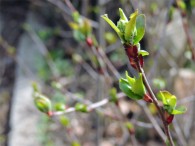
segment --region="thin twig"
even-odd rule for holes
[[[175,146],[174,145],[171,134],[170,133],[169,127],[166,121],[162,110],[155,95],[154,94],[149,84],[144,71],[140,64],[139,60],[135,63],[137,63],[137,67],[140,73],[141,71],[143,78],[143,80],[144,84],[148,92],[153,100],[154,103],[158,111],[164,126],[165,133],[166,133],[168,140],[171,146]]]
[[[109,98],[105,98],[105,99],[99,101],[91,104],[87,106],[87,110],[90,111],[105,105],[109,102]],[[74,112],[76,111],[75,107],[71,107],[69,108],[64,111],[58,111],[53,113],[53,116],[62,115],[69,113]],[[117,95],[118,99],[125,97],[125,94],[123,93],[118,93]]]

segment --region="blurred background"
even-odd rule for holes
[[[33,102],[31,85],[33,81],[37,82],[42,92],[52,101],[53,109],[57,109],[62,106],[67,108],[72,107],[77,103],[91,104],[103,100],[108,97],[112,87],[116,87],[117,95],[121,95],[118,85],[118,78],[123,75],[127,69],[131,76],[135,76],[136,72],[130,65],[126,56],[122,45],[119,39],[115,33],[110,27],[100,16],[106,13],[116,24],[119,18],[118,8],[122,8],[127,16],[128,16],[137,9],[146,15],[146,32],[144,37],[141,42],[141,48],[148,51],[150,55],[144,58],[145,64],[144,68],[149,81],[155,93],[161,90],[167,90],[176,95],[178,99],[178,105],[183,104],[189,109],[185,114],[176,116],[171,127],[171,131],[174,140],[177,146],[194,146],[195,132],[195,62],[195,52],[194,48],[195,32],[195,0],[84,0],[0,0],[0,146],[79,146],[137,146],[163,146],[162,137],[162,126],[155,107],[151,104],[147,104],[131,100],[125,97],[120,98],[119,103],[120,110],[112,103],[108,103],[88,113],[73,112],[50,118],[36,109]],[[72,6],[79,12],[82,18],[88,20],[92,28],[92,32],[103,55],[99,57],[80,37],[83,37],[70,25],[73,21],[73,10]],[[135,139],[130,138],[129,134],[123,123],[115,117],[121,115],[131,122],[135,130]],[[98,65],[102,63],[107,74],[102,74],[102,70]],[[154,128],[156,125],[161,127],[159,131]]]

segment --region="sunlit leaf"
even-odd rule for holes
[[[128,74],[127,70],[125,73],[126,74],[126,78],[128,81],[129,85],[131,85],[131,86],[135,83],[135,79],[130,77]]]
[[[132,91],[136,94],[141,95],[139,96],[144,96],[145,92],[146,93],[142,78],[142,74],[140,73],[138,78],[134,80],[136,81],[135,82],[132,86]]]
[[[125,20],[123,21],[128,21],[128,20],[125,14],[121,8],[119,8],[120,19]]]
[[[119,80],[119,86],[122,91],[129,97],[135,100],[143,99],[141,98],[143,97],[132,92],[131,88],[128,83],[128,81],[122,78]]]
[[[115,31],[119,36],[121,39],[122,37],[122,35],[120,31],[117,27],[112,21],[112,20],[109,19],[107,14],[105,14],[101,16]]]
[[[187,111],[186,107],[182,106],[179,106],[175,108],[172,112],[173,115],[180,114],[182,114],[186,112]]]
[[[136,19],[138,14],[138,10],[136,10],[132,15],[131,13],[130,20],[126,25],[125,32],[125,39],[128,43],[129,42],[133,44],[133,39],[136,32]]]
[[[143,50],[139,50],[138,54],[144,56],[150,55],[149,54],[147,51]]]
[[[143,14],[141,14],[137,16],[136,21],[136,26],[137,34],[134,39],[133,44],[136,44],[140,42],[140,41],[143,37],[145,33],[145,15]]]

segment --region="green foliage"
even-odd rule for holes
[[[145,19],[145,15],[142,14],[138,15],[138,16],[136,20],[136,24],[137,36],[136,34],[133,42],[133,44],[136,44],[140,42],[140,41],[143,37],[145,33],[145,22],[146,24]]]
[[[121,78],[119,81],[119,86],[122,91],[129,97],[135,100],[137,100],[142,99],[146,92],[143,82],[142,78],[142,74],[140,73],[138,78],[132,78],[129,76],[128,75],[127,71],[126,73],[126,78]]]
[[[134,44],[134,38],[137,34],[136,25],[136,19],[138,15],[138,10],[137,10],[132,14],[130,16],[130,21],[128,21],[128,22],[125,26],[125,35],[124,33],[125,37],[125,41],[129,44],[130,42],[130,44]]]
[[[117,27],[108,17],[107,14],[102,15],[102,18],[113,28],[120,38],[122,43],[125,44],[129,44],[134,45],[138,44],[141,39],[143,38],[145,31],[145,16],[142,14],[138,14],[138,10],[136,10],[132,15],[131,13],[130,18],[129,22],[128,20],[122,9],[119,8],[120,19],[117,23]]]
[[[178,114],[182,114],[186,112],[187,109],[186,108],[182,106],[176,107],[177,100],[176,96],[173,95],[167,91],[160,91],[157,96],[158,96],[158,98],[161,102],[162,100],[163,106],[163,108],[170,114],[174,115]]]

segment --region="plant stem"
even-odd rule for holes
[[[137,60],[139,61],[136,61],[137,68],[140,73],[142,73],[143,79],[144,84],[148,92],[153,100],[154,103],[160,115],[160,117],[163,123],[166,136],[167,136],[170,146],[174,146],[174,145],[169,129],[168,125],[164,116],[163,111],[160,106],[158,101],[151,88],[147,79],[144,71],[140,64],[139,59]]]

